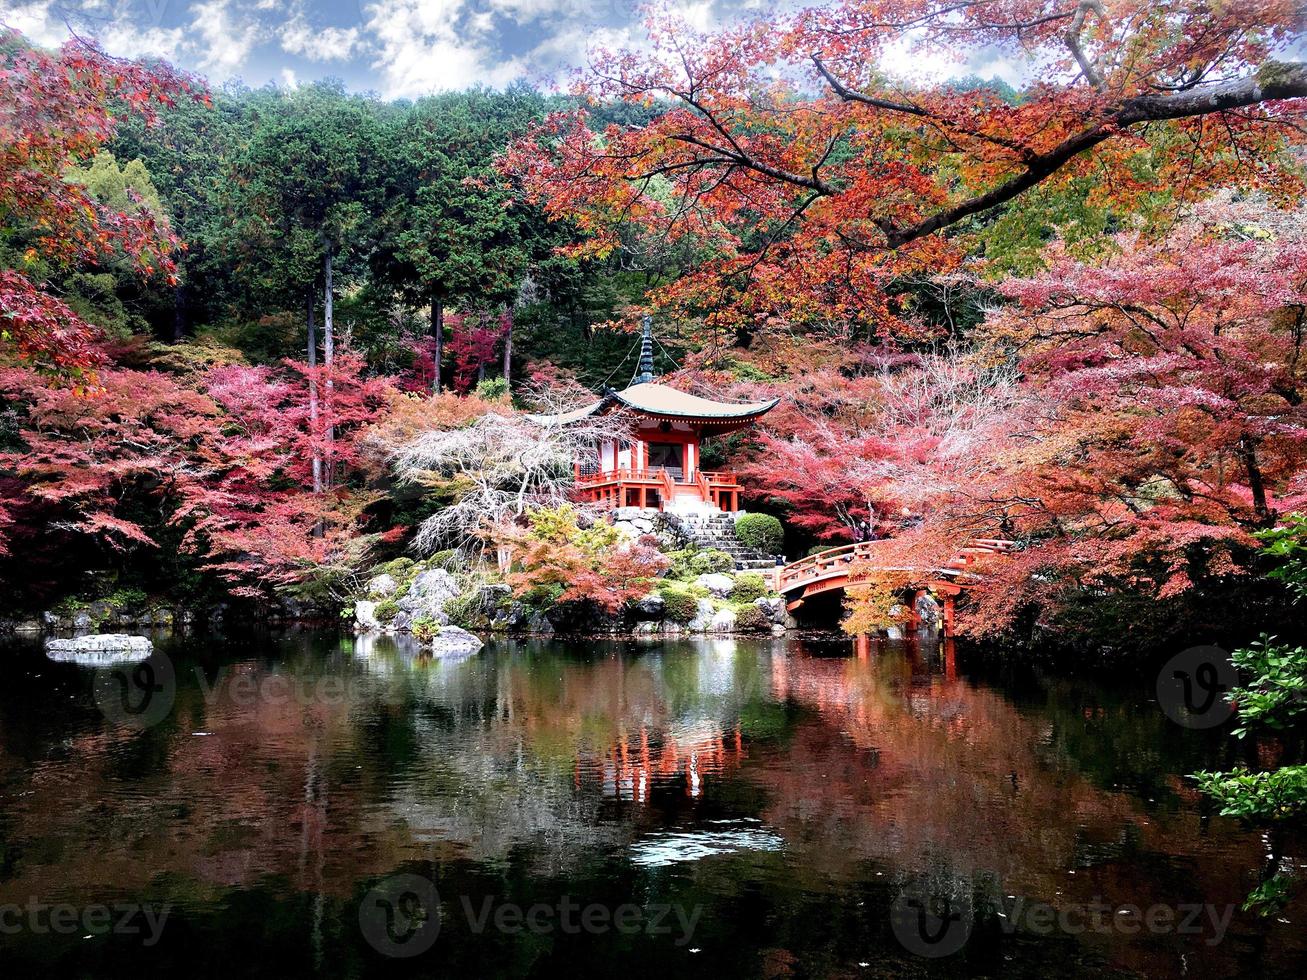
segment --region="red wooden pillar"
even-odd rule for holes
[[[955,597],[951,595],[943,595],[943,633],[945,637],[949,637],[953,636],[954,630],[954,609]]]

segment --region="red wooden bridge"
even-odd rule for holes
[[[972,566],[983,556],[1009,553],[1017,547],[1014,542],[1002,539],[975,539],[940,568],[899,567],[877,562],[877,554],[883,554],[892,539],[881,539],[833,548],[777,568],[774,574],[773,589],[786,597],[791,610],[798,608],[809,597],[859,584],[859,576],[871,572],[909,573],[919,592],[929,589],[941,598],[943,610],[943,626],[946,636],[953,632],[954,599],[980,578]],[[916,619],[914,594],[912,617]]]

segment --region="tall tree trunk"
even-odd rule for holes
[[[330,488],[335,482],[335,466],[333,446],[334,440],[334,400],[334,383],[332,377],[334,362],[334,320],[333,277],[333,246],[328,242],[324,256],[324,318],[323,325],[325,381],[325,408],[327,420],[327,427],[325,432],[327,447],[327,460],[324,469],[325,485]]]
[[[1254,507],[1259,523],[1267,527],[1274,521],[1268,504],[1264,482],[1256,451],[1256,441],[1245,433],[1240,439],[1238,452],[1244,464]]]
[[[313,491],[320,494],[323,490],[322,471],[322,460],[316,444],[320,411],[317,380],[313,372],[317,368],[318,358],[318,340],[315,319],[315,291],[311,287],[308,292],[307,311],[307,359],[310,370],[309,385],[309,409],[311,437],[314,441],[311,463],[312,471]]]
[[[444,352],[444,327],[443,302],[434,295],[431,300],[431,315],[430,326],[431,334],[434,340],[432,391],[437,394],[442,393],[442,364]]]
[[[172,333],[172,344],[180,343],[184,339],[186,322],[186,285],[184,280],[178,282],[174,290]]]
[[[511,390],[512,351],[513,335],[513,322],[510,316],[507,322],[507,328],[504,340],[503,363],[503,377],[506,387]]]

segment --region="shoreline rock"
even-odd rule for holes
[[[92,663],[96,665],[129,662],[147,659],[153,652],[153,643],[148,637],[124,634],[89,634],[70,638],[49,638],[45,644],[46,656],[52,660],[63,662]]]

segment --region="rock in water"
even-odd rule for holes
[[[399,609],[409,613],[414,619],[427,618],[443,625],[449,621],[443,607],[447,601],[459,595],[459,586],[453,575],[443,568],[426,569],[417,575],[406,594],[397,603]]]
[[[761,610],[771,623],[783,626],[787,615],[786,600],[782,597],[760,597],[754,601],[754,605]]]
[[[45,647],[47,658],[57,661],[97,666],[110,664],[145,660],[153,653],[153,646],[149,637],[121,634],[92,634],[72,638],[47,640]]]
[[[731,576],[720,573],[710,573],[701,575],[695,580],[695,584],[717,597],[724,598],[730,595],[734,587],[734,580]]]
[[[432,639],[430,643],[433,655],[443,656],[469,655],[477,652],[483,645],[482,641],[475,635],[459,627],[453,626],[444,626]]]
[[[358,600],[355,604],[355,621],[357,629],[364,631],[379,631],[384,627],[376,617],[375,612],[378,603],[368,600]]]

